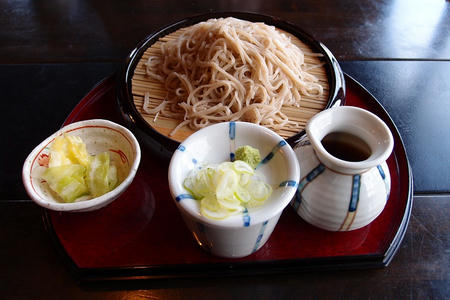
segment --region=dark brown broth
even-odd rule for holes
[[[327,152],[333,156],[342,160],[355,162],[360,161],[367,159],[371,154],[371,150],[367,143],[363,140],[356,136],[352,134],[344,132],[331,132],[324,137],[321,142]]]

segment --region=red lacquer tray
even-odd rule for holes
[[[43,210],[44,221],[58,249],[65,258],[79,280],[84,281],[96,280],[212,276],[271,273],[311,269],[350,268],[366,268],[387,266],[398,248],[405,233],[412,206],[412,176],[402,140],[393,122],[377,100],[354,80],[346,75],[347,92],[346,104],[365,108],[375,113],[387,123],[393,134],[395,141],[394,151],[388,161],[392,179],[392,188],[389,200],[382,214],[368,226],[351,232],[329,232],[316,228],[302,220],[291,207],[287,207],[268,242],[257,252],[245,258],[231,259],[215,257],[202,250],[196,243],[184,224],[169,193],[167,178],[168,161],[159,157],[156,153],[143,146],[142,161],[135,179],[129,189],[118,199],[108,206],[97,211],[84,213],[66,213]],[[65,124],[85,119],[102,118],[122,123],[123,119],[117,107],[114,76],[101,82],[85,96],[68,117]]]

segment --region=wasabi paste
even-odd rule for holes
[[[261,160],[261,158],[259,150],[248,145],[244,146],[242,146],[237,149],[235,153],[235,159],[243,161],[250,165],[252,168],[256,168],[256,167],[259,163]]]

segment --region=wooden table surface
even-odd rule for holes
[[[4,299],[52,298],[89,299],[205,299],[254,298],[277,299],[318,298],[384,298],[445,299],[450,297],[450,92],[450,2],[441,0],[354,1],[350,0],[334,1],[319,0],[287,1],[282,0],[250,1],[182,1],[166,0],[144,1],[0,1],[0,90],[3,116],[0,121],[4,132],[0,156],[0,297]],[[358,81],[382,103],[396,124],[404,141],[414,176],[414,203],[408,229],[399,250],[390,265],[383,269],[322,271],[224,278],[183,279],[119,282],[85,285],[79,285],[55,250],[43,225],[41,209],[29,199],[21,183],[21,168],[26,156],[41,141],[60,127],[66,117],[85,94],[99,81],[117,71],[130,51],[147,35],[163,26],[192,15],[216,11],[243,11],[272,15],[301,27],[327,46],[340,62],[343,71]]]

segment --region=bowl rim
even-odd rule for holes
[[[141,150],[138,142],[135,136],[126,127],[111,121],[104,119],[90,119],[72,123],[64,126],[49,136],[32,150],[25,160],[22,170],[22,181],[26,191],[30,198],[37,204],[48,209],[58,211],[76,211],[87,210],[90,208],[94,208],[102,204],[107,204],[119,196],[128,186],[132,181],[135,176],[141,160]],[[72,131],[80,127],[102,127],[114,130],[126,138],[132,147],[135,154],[134,160],[131,164],[129,173],[125,179],[115,188],[99,197],[94,198],[84,201],[68,203],[58,202],[53,203],[45,200],[35,191],[31,178],[31,169],[35,162],[38,156],[47,146],[51,144],[56,137],[66,132]]]
[[[157,29],[140,42],[129,54],[122,65],[117,77],[117,94],[116,99],[118,103],[119,109],[126,123],[126,126],[143,136],[144,139],[150,139],[152,143],[157,143],[170,153],[174,152],[180,143],[159,132],[146,122],[135,106],[132,91],[132,78],[136,67],[146,49],[156,42],[159,38],[171,33],[183,27],[187,27],[212,18],[218,18],[233,17],[254,22],[263,22],[288,32],[294,35],[310,46],[314,51],[322,53],[326,62],[326,71],[329,84],[329,97],[325,109],[330,107],[340,100],[340,105],[344,105],[346,93],[344,74],[337,60],[331,52],[326,46],[304,30],[289,22],[273,16],[262,14],[246,12],[214,12],[191,16]],[[303,135],[305,130],[303,130],[285,140],[292,146]]]
[[[199,222],[213,227],[224,228],[244,228],[242,218],[242,214],[238,214],[219,220],[211,219],[203,216],[199,213],[187,208],[183,201],[176,201],[175,198],[180,194],[187,191],[181,191],[176,188],[173,177],[173,171],[175,167],[174,162],[181,153],[180,151],[175,151],[172,156],[169,164],[168,173],[168,179],[169,187],[172,198],[178,209],[185,213]],[[249,211],[252,221],[251,227],[262,223],[271,219],[279,214],[287,207],[297,191],[297,185],[300,179],[300,167],[297,158],[293,149],[287,142],[283,154],[284,160],[286,160],[288,165],[292,166],[292,170],[288,177],[296,182],[296,186],[291,188],[283,195],[282,199],[277,206],[277,209],[268,211],[268,210],[263,211],[258,209],[253,213]],[[262,131],[271,137],[280,141],[286,140],[273,131],[265,127],[253,123],[237,121],[232,121],[238,126],[244,126],[255,131]],[[213,130],[217,127],[227,127],[232,122],[222,122],[208,126],[197,131],[188,137],[181,143],[190,144],[194,140]]]

